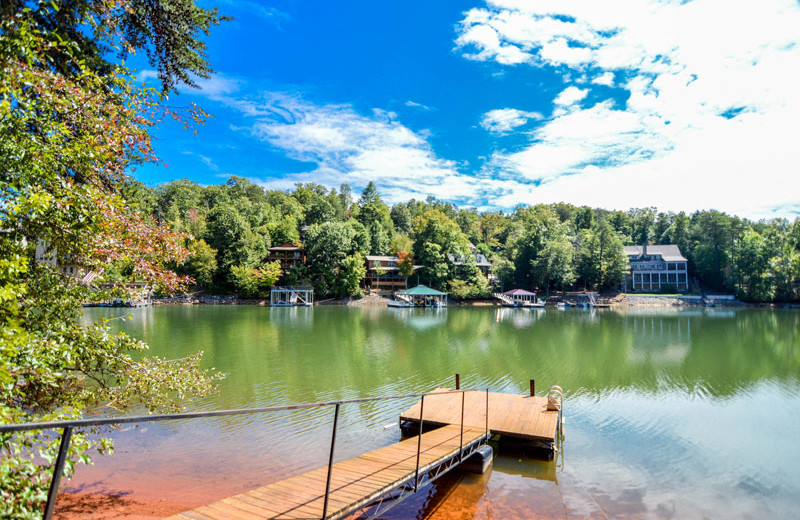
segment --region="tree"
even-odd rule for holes
[[[716,290],[725,289],[727,279],[730,274],[730,259],[732,251],[732,228],[730,216],[716,211],[709,211],[693,214],[691,233],[694,246],[690,251],[690,258],[698,275]]]
[[[421,273],[424,279],[431,285],[439,288],[443,288],[450,275],[449,265],[446,256],[442,253],[442,249],[440,245],[432,242],[425,242],[422,247],[419,254],[418,260],[422,266]]]
[[[456,223],[441,211],[437,210],[428,210],[421,216],[415,218],[413,235],[414,243],[414,256],[422,267],[422,276],[433,286],[443,288],[446,282],[452,275],[447,256],[462,257],[467,255],[469,251],[467,239]]]
[[[309,267],[309,276],[316,289],[323,294],[329,294],[339,297],[350,296],[360,294],[359,286],[366,273],[363,258],[357,250],[356,233],[348,223],[336,222],[328,222],[311,226],[307,232],[305,244]],[[360,259],[364,270],[360,270],[356,265],[356,259]],[[358,279],[358,283],[353,282]]]
[[[278,245],[288,243],[298,245],[300,244],[300,240],[296,218],[292,215],[285,215],[278,220],[269,224],[270,242],[273,244]]]
[[[399,274],[404,277],[405,281],[406,289],[408,286],[408,278],[412,276],[414,271],[414,260],[412,254],[403,250],[397,252],[398,259],[397,264]]]
[[[275,284],[282,274],[280,263],[278,260],[266,264],[262,269],[255,269],[244,266],[233,266],[229,275],[231,284],[242,298],[261,298],[267,295],[271,287]]]
[[[270,243],[268,238],[253,232],[248,222],[233,205],[223,205],[215,208],[209,213],[205,238],[210,245],[219,251],[219,263],[224,275],[228,275],[232,267],[236,265],[255,268],[267,254]]]
[[[754,301],[770,301],[774,296],[773,278],[771,270],[771,254],[763,237],[752,229],[747,229],[740,240],[735,261],[736,283],[737,293],[744,299]]]
[[[212,391],[212,377],[198,367],[201,353],[174,362],[141,356],[147,345],[123,334],[112,334],[104,323],[81,326],[78,318],[82,302],[98,296],[48,263],[33,262],[33,244],[45,244],[57,260],[88,271],[116,270],[168,292],[184,288],[190,280],[179,277],[166,266],[185,261],[187,251],[183,245],[187,237],[158,226],[125,203],[126,169],[137,162],[155,160],[147,131],[166,110],[157,92],[139,88],[127,70],[106,60],[112,45],[124,52],[139,48],[153,51],[149,58],[157,64],[165,92],[192,74],[204,75],[210,72],[195,34],[219,20],[215,12],[199,9],[190,2],[133,0],[116,2],[40,2],[26,9],[30,2],[13,1],[0,4],[0,198],[0,331],[0,416],[3,422],[31,422],[72,418],[88,407],[112,406],[120,410],[136,404],[150,410],[175,409],[175,400]],[[38,517],[52,471],[31,455],[37,451],[51,457],[57,448],[57,443],[39,431],[0,436],[0,516],[4,518]],[[113,447],[108,439],[75,431],[65,473],[69,475],[76,461],[86,462],[93,449],[106,454]],[[120,287],[104,296],[124,294]]]
[[[390,243],[389,250],[392,253],[399,256],[399,252],[409,252],[413,250],[413,241],[406,235],[401,234],[397,233],[392,239]]]
[[[363,191],[358,203],[358,212],[356,218],[365,228],[368,232],[370,236],[370,242],[369,253],[377,255],[385,254],[389,248],[389,242],[392,229],[392,222],[389,208],[382,201],[373,182],[370,181]]]
[[[348,296],[360,297],[364,295],[361,289],[361,284],[366,274],[366,268],[363,256],[358,251],[342,260],[338,268],[338,272],[334,285],[334,294],[338,297],[350,297]]]
[[[494,273],[497,277],[501,285],[504,290],[509,290],[513,287],[515,280],[515,268],[514,263],[507,259],[501,258],[495,262],[493,267]]]
[[[189,257],[186,263],[182,267],[182,271],[193,278],[202,287],[207,288],[212,285],[217,269],[216,250],[210,247],[204,240],[200,239],[191,243],[188,248],[189,252]]]
[[[543,245],[543,249],[537,257],[531,260],[532,268],[532,276],[537,286],[549,289],[552,285],[562,289],[566,286],[572,284],[576,278],[573,267],[573,246],[566,235],[555,235],[547,239]]]
[[[553,285],[562,286],[571,284],[575,278],[572,265],[573,247],[568,234],[568,224],[561,222],[552,207],[540,206],[518,209],[516,217],[521,222],[521,226],[509,240],[509,250],[515,266],[516,281],[519,286],[527,288],[537,288],[547,291]]]
[[[593,225],[592,229],[582,230],[579,235],[579,245],[577,253],[577,276],[588,285],[602,289],[613,289],[620,286],[628,269],[628,259],[624,252],[623,241],[610,225],[604,219]]]

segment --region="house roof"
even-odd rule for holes
[[[488,260],[485,255],[479,253],[477,254],[470,254],[475,260],[477,266],[484,267],[491,267],[491,264]],[[461,265],[465,263],[465,257],[457,257],[448,253],[448,259],[455,265]]]
[[[535,293],[522,289],[514,289],[505,292],[502,294],[511,296],[514,295],[530,295],[535,296]]]
[[[686,262],[687,260],[681,253],[677,245],[671,244],[666,245],[647,245],[647,255],[660,255],[664,261],[671,262]],[[642,255],[642,245],[631,245],[623,247],[625,254],[630,257],[637,257]]]
[[[300,246],[297,246],[293,244],[289,243],[285,243],[279,246],[270,247],[268,251],[301,251],[304,249]]]
[[[365,259],[368,261],[391,261],[398,262],[400,261],[399,257],[395,256],[368,255],[365,255]]]
[[[427,296],[445,296],[446,293],[441,292],[423,285],[419,285],[410,289],[399,291],[398,294],[406,295]]]

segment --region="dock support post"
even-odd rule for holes
[[[415,493],[416,493],[418,489],[419,477],[419,469],[421,446],[421,441],[423,430],[423,423],[424,401],[425,395],[423,394],[421,398],[420,407],[420,420],[418,440],[418,446],[416,462],[414,489]]]
[[[535,396],[535,381],[534,379],[530,379],[530,396],[533,397]]]
[[[338,419],[340,408],[340,403],[335,404],[335,412],[330,451],[325,494],[324,500],[322,520],[326,520],[329,498],[331,479],[332,468],[334,455],[335,441],[336,436]]]
[[[460,390],[461,389],[460,384],[460,374],[456,372],[455,377],[456,390]]]

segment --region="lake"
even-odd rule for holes
[[[204,410],[264,406],[422,392],[453,384],[458,371],[464,388],[489,387],[494,391],[526,393],[532,377],[541,396],[555,383],[564,388],[566,425],[563,449],[551,462],[500,452],[486,476],[452,473],[381,518],[479,519],[516,518],[800,518],[800,312],[791,310],[721,309],[531,310],[485,307],[418,310],[359,307],[272,308],[253,306],[177,306],[130,309],[86,309],[84,319],[131,315],[131,320],[113,320],[113,327],[149,342],[153,355],[175,358],[203,350],[204,364],[227,374],[215,396],[193,402],[190,408]],[[115,433],[117,453],[79,470],[67,490],[84,493],[114,493],[126,501],[159,502],[168,510],[192,507],[327,464],[333,408],[143,425]],[[337,461],[392,443],[400,439],[397,417],[414,399],[343,406],[336,448]]]

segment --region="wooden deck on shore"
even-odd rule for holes
[[[371,504],[395,490],[414,484],[417,456],[418,437],[414,437],[333,465],[327,519],[340,519]],[[170,517],[171,520],[214,520],[299,519],[322,518],[328,468],[326,466],[315,470]],[[419,473],[420,477],[461,454],[467,448],[481,444],[485,438],[485,428],[482,424],[464,428],[462,442],[460,416],[458,422],[422,434]],[[429,418],[426,398],[425,421]],[[478,392],[483,397],[485,407],[485,394]]]
[[[547,411],[547,397],[530,396],[489,392],[488,426],[491,433],[503,436],[534,441],[555,442],[559,417],[559,411]],[[461,424],[462,395],[457,392],[439,395],[426,395],[424,402],[424,424],[434,425]],[[478,428],[485,428],[486,420],[486,391],[465,391],[464,396],[464,424]],[[419,422],[420,402],[418,402],[399,416],[401,421]],[[451,391],[447,388],[437,388],[434,392]]]

